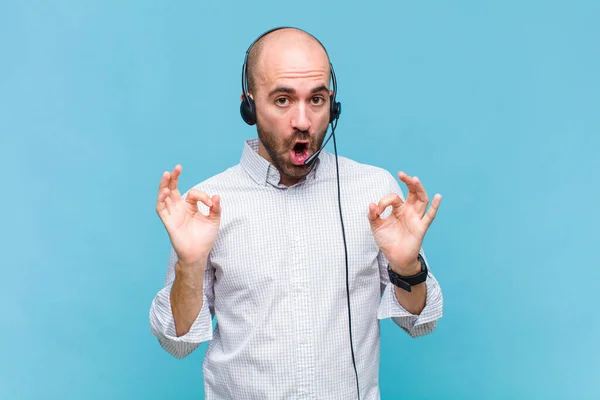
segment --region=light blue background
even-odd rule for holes
[[[442,193],[442,207],[426,238],[424,247],[445,294],[445,314],[435,334],[413,341],[388,321],[382,324],[381,390],[383,398],[442,399],[600,399],[600,320],[596,312],[600,299],[598,251],[600,147],[600,2],[594,1],[470,1],[307,2],[159,1],[0,1],[0,115],[2,248],[0,399],[132,399],[203,398],[201,366],[205,345],[183,361],[166,354],[149,331],[148,312],[152,298],[162,285],[168,258],[169,240],[154,210],[160,173],[182,163],[182,190],[238,162],[243,140],[256,135],[239,117],[240,73],[245,49],[256,36],[275,25],[295,25],[309,30],[325,43],[336,69],[343,111],[337,133],[340,154],[396,172],[401,169],[422,179],[430,195]]]

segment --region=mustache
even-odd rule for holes
[[[304,141],[308,141],[312,144],[314,142],[315,138],[311,136],[309,132],[307,131],[302,131],[296,130],[291,138],[287,139],[285,143],[287,147],[289,147],[293,146],[296,141],[300,140]]]
[[[310,131],[304,131],[296,130],[293,136],[294,140],[309,140],[311,136],[309,132]]]

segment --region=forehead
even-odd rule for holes
[[[290,86],[321,85],[329,86],[329,79],[330,67],[328,58],[324,49],[313,41],[292,38],[287,40],[271,41],[263,49],[259,63],[259,76],[261,85],[268,89],[273,86],[285,84]]]

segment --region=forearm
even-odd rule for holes
[[[427,286],[425,282],[411,287],[411,293],[394,285],[394,293],[400,305],[413,315],[419,315],[425,307],[427,295]],[[421,263],[417,261],[409,268],[403,270],[408,271],[403,275],[413,275],[421,271]]]
[[[443,316],[443,298],[440,286],[430,269],[426,281],[411,288],[411,292],[406,291],[385,280],[385,289],[382,294],[382,298],[380,306],[378,310],[378,319],[382,320],[390,317],[394,322],[414,338],[432,333],[437,325],[437,321]]]
[[[427,295],[427,287],[425,282],[419,284],[412,287],[410,293],[401,288],[394,286],[395,295],[398,301],[402,306],[405,309],[412,314],[419,315],[425,307]]]
[[[175,279],[171,288],[170,299],[177,337],[182,336],[189,332],[203,305],[203,277],[206,266],[206,262],[193,265],[183,265],[177,262],[175,266]]]

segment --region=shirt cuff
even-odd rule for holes
[[[383,293],[378,313],[378,320],[389,318],[412,335],[417,332],[430,332],[441,317],[443,313],[443,299],[440,287],[434,276],[429,272],[426,280],[427,294],[425,306],[419,315],[415,315],[409,312],[398,302],[394,289],[394,285],[388,282]],[[430,329],[424,329],[424,325],[429,325]]]
[[[190,329],[186,334],[178,337],[176,335],[176,330],[173,316],[171,316],[166,327],[165,337],[171,340],[193,343],[199,343],[213,339],[212,338],[212,319],[209,308],[207,296],[203,295],[203,303],[202,307]]]
[[[161,341],[173,343],[180,342],[194,344],[198,344],[205,341],[211,340],[213,336],[212,325],[212,316],[210,311],[209,302],[205,294],[203,294],[203,304],[189,331],[184,335],[178,337],[176,334],[175,324],[170,301],[170,293],[171,285],[162,289],[155,298],[153,304],[153,312],[151,316],[152,330]]]

